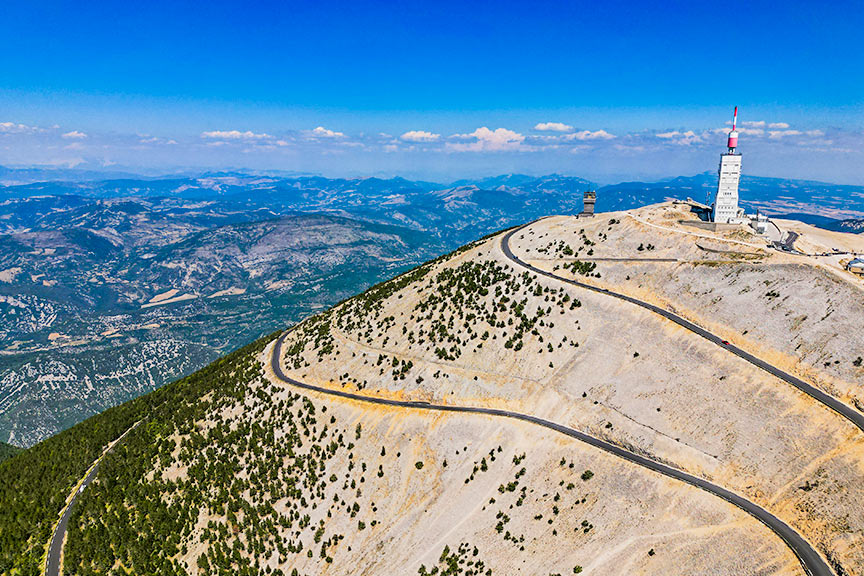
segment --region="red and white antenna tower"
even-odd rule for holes
[[[734,110],[733,119],[733,125],[728,137],[727,148],[728,146],[729,153],[734,153],[738,143],[737,120],[737,115],[738,107],[736,106]]]

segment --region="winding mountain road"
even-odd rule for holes
[[[514,254],[510,246],[510,240],[515,233],[519,232],[533,223],[529,223],[506,233],[501,239],[501,247],[506,257],[517,265],[543,276],[634,304],[657,314],[725,349],[761,369],[795,387],[847,420],[864,432],[864,414],[823,391],[730,343],[718,336],[688,320],[670,311],[627,295],[598,287],[572,279],[562,277],[528,263]]]
[[[798,558],[805,572],[810,576],[834,576],[832,570],[821,556],[798,532],[771,513],[739,495],[706,480],[632,452],[569,427],[539,417],[501,409],[453,405],[440,405],[422,401],[404,401],[369,396],[307,384],[284,374],[281,363],[282,349],[285,339],[290,332],[286,331],[275,341],[271,355],[271,368],[276,378],[297,388],[355,401],[381,405],[423,410],[479,414],[514,419],[545,427],[573,438],[630,462],[666,476],[689,484],[721,498],[743,510],[761,522],[779,536]]]

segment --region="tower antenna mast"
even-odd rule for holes
[[[737,124],[737,113],[739,107],[735,106],[733,117],[733,123],[732,130],[729,132],[727,146],[729,150],[729,153],[735,153],[735,149],[737,148],[738,139]]]

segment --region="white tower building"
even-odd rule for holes
[[[721,155],[718,186],[714,201],[712,218],[714,222],[721,223],[733,222],[739,217],[738,194],[742,157],[736,150],[738,141],[737,122],[737,105],[733,117],[733,125],[728,137],[727,152]]]

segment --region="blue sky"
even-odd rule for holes
[[[559,172],[601,179],[676,175],[714,169],[732,106],[740,105],[745,169],[757,174],[864,183],[864,43],[864,9],[859,2],[728,2],[366,2],[79,2],[7,0],[0,8],[4,29],[0,44],[0,165],[52,164],[160,170],[188,168],[268,168],[340,175],[397,174],[434,179],[504,172]]]

